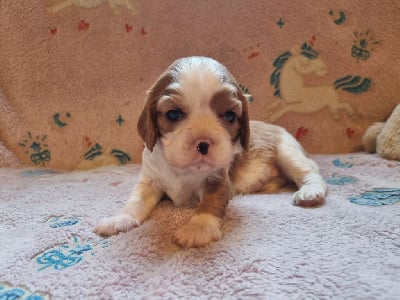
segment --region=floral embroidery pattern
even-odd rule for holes
[[[349,198],[350,202],[361,205],[378,206],[386,205],[390,205],[400,201],[400,188],[375,188],[370,191],[367,191],[356,196]]]
[[[335,159],[334,161],[333,159],[333,164],[335,167],[342,168],[351,168],[353,167],[353,163],[348,162],[344,162],[339,159]]]
[[[63,216],[59,216],[61,217],[53,217],[48,220],[49,226],[52,228],[58,228],[63,227],[72,226],[78,223],[79,221],[78,219],[74,218],[70,218]]]
[[[345,185],[354,184],[358,182],[358,179],[352,176],[337,175],[335,172],[331,177],[326,179],[326,182],[331,185]]]
[[[352,56],[353,57],[357,59],[358,63],[360,59],[365,61],[366,60],[370,57],[371,53],[371,52],[375,50],[375,46],[379,44],[379,40],[378,42],[372,35],[370,35],[371,31],[367,30],[364,34],[364,32],[354,32],[354,38],[355,36],[356,40],[354,40],[353,45],[351,52]]]
[[[29,291],[21,287],[14,287],[10,285],[4,283],[0,283],[0,299],[3,300],[14,300],[18,299],[25,300],[43,300],[48,299],[48,297],[37,293],[32,293]]]
[[[26,152],[25,153],[29,155],[30,153],[30,158],[32,162],[36,165],[40,165],[45,166],[45,163],[50,161],[51,159],[51,155],[50,151],[45,148],[48,148],[48,144],[46,143],[47,135],[36,135],[36,137],[34,137],[30,132],[27,133],[27,138],[23,141],[19,143],[20,146],[26,148]]]
[[[108,243],[102,239],[98,242],[91,240],[80,240],[80,237],[74,236],[71,242],[59,245],[47,250],[36,257],[36,262],[41,266],[37,271],[41,271],[48,268],[52,268],[56,270],[63,270],[67,268],[71,267],[79,263],[83,260],[86,253],[91,253],[91,255],[95,255],[94,254],[93,248],[100,245],[103,248],[108,246]]]

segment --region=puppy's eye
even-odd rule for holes
[[[183,111],[179,109],[173,109],[175,110],[170,110],[165,114],[168,120],[172,122],[176,122],[182,119],[184,115]]]
[[[225,120],[229,123],[235,122],[234,121],[236,118],[236,113],[232,111],[228,111],[226,112],[225,112],[223,116]]]

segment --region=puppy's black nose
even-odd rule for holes
[[[209,144],[210,143],[204,142],[200,142],[197,146],[197,151],[202,155],[206,155],[208,154]]]

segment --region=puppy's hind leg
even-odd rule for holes
[[[318,165],[312,160],[306,156],[302,147],[292,135],[285,131],[278,145],[277,151],[278,159],[278,164],[287,177],[294,181],[299,189],[293,196],[294,205],[307,206],[307,207],[312,206],[320,205],[324,202],[326,193],[326,184],[325,182],[319,173]]]
[[[97,235],[106,237],[115,235],[121,232],[126,232],[142,224],[145,219],[149,216],[151,212],[159,201],[162,195],[162,192],[152,184],[151,180],[146,180],[142,177],[139,182],[134,188],[131,196],[120,213],[112,217],[106,218],[100,221],[93,230]]]

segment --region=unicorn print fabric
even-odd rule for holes
[[[338,120],[343,112],[353,118],[357,118],[359,113],[351,104],[340,100],[340,96],[337,90],[341,89],[353,93],[359,93],[367,91],[371,84],[371,80],[368,78],[361,79],[361,76],[347,76],[336,81],[335,85],[306,86],[303,77],[310,74],[321,77],[327,74],[328,70],[326,65],[319,56],[319,53],[306,43],[300,47],[294,46],[290,52],[286,52],[280,56],[275,60],[273,66],[276,68],[271,76],[270,82],[275,88],[274,96],[283,99],[280,101],[278,100],[267,106],[267,111],[270,113],[268,119],[273,122],[288,112],[303,113],[313,113],[327,107],[333,118]]]
[[[399,101],[400,87],[395,79],[400,74],[399,47],[400,10],[398,1],[385,0],[374,3],[360,0],[344,1],[295,2],[289,7],[282,2],[266,3],[261,0],[250,1],[240,0],[224,6],[212,0],[194,1],[189,5],[183,0],[176,0],[173,7],[166,1],[121,0],[24,0],[10,1],[0,12],[0,166],[28,166],[44,168],[86,169],[109,164],[120,165],[140,162],[143,145],[136,131],[136,124],[148,89],[161,72],[177,58],[195,55],[212,57],[227,66],[248,95],[250,119],[268,121],[284,127],[295,136],[309,153],[344,153],[362,150],[362,136],[368,126],[374,122],[385,120]]]

